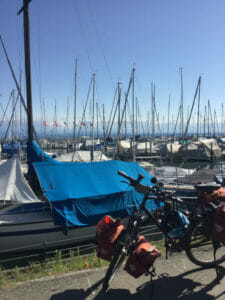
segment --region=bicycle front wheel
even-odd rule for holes
[[[195,264],[199,266],[206,267],[214,267],[219,264],[225,261],[225,251],[224,247],[220,242],[213,239],[212,230],[206,227],[203,222],[199,220],[199,223],[191,229],[189,234],[187,238],[187,242],[185,251],[188,258]]]
[[[113,258],[109,266],[104,279],[103,284],[103,291],[106,291],[108,288],[111,282],[118,271],[124,260],[126,256],[126,254],[123,250],[123,246],[121,244],[117,249]]]

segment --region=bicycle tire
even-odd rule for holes
[[[225,251],[224,247],[220,242],[213,239],[212,229],[207,228],[201,219],[196,225],[191,228],[186,240],[185,252],[188,258],[195,264],[202,267],[215,267],[219,264],[225,261]],[[215,258],[214,255],[214,249],[216,249],[215,254]]]
[[[116,251],[115,255],[114,255],[112,260],[109,266],[104,279],[103,282],[103,291],[106,291],[108,288],[111,282],[118,271],[126,256],[126,254],[127,253],[123,252],[123,246],[121,245]]]

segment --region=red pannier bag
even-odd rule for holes
[[[96,231],[97,244],[98,244],[96,252],[98,257],[103,259],[106,260],[111,261],[115,248],[115,243],[118,237],[124,228],[124,224],[123,226],[121,219],[115,219],[108,215],[105,215],[97,224],[97,233]]]
[[[223,201],[225,201],[225,188],[223,187],[219,188],[219,189],[214,191],[212,194],[212,201],[218,200]]]
[[[214,238],[219,241],[225,246],[225,204],[221,204],[223,205],[218,206],[216,212],[214,216],[214,228],[213,230]]]
[[[128,258],[128,259],[124,268],[129,274],[136,278],[137,278],[141,275],[147,272],[157,257],[161,256],[161,253],[157,250],[155,246],[152,246],[144,236],[140,236],[137,247],[133,251]]]
[[[206,193],[205,191],[202,195],[202,199],[204,203],[213,202],[217,201],[217,200],[221,201],[225,201],[225,189],[224,187],[220,187],[220,188],[216,190],[211,193]]]

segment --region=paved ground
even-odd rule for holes
[[[216,273],[214,269],[210,269],[204,270],[197,267],[187,260],[185,254],[175,254],[167,260],[161,258],[156,261],[156,269],[157,275],[154,280],[153,285],[153,296],[151,296],[151,286],[149,282],[149,277],[142,276],[135,280],[121,268],[112,283],[110,288],[105,295],[100,295],[101,285],[106,269],[96,269],[89,271],[84,271],[68,274],[64,276],[37,280],[24,284],[22,284],[13,289],[0,292],[0,300],[60,300],[65,299],[69,300],[74,299],[80,300],[87,299],[114,299],[118,300],[129,299],[133,300],[136,299],[173,300],[179,299],[204,300],[218,299],[219,300],[225,299],[225,265],[220,267],[220,282],[218,283],[216,279]]]

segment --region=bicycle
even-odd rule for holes
[[[223,252],[221,244],[213,238],[212,231],[212,222],[209,222],[215,212],[216,206],[212,205],[205,206],[201,213],[193,211],[188,218],[181,212],[176,210],[175,204],[184,202],[179,198],[162,190],[162,185],[153,177],[151,180],[155,186],[145,186],[139,182],[145,177],[140,173],[137,180],[118,170],[118,174],[128,180],[124,182],[135,188],[136,191],[144,194],[143,200],[138,210],[129,216],[128,223],[126,227],[119,236],[116,242],[116,248],[113,256],[103,281],[103,286],[102,290],[106,291],[117,272],[127,256],[131,254],[137,245],[139,234],[139,228],[147,219],[152,221],[159,229],[163,233],[165,240],[166,253],[168,253],[168,249],[172,252],[179,252],[184,250],[188,258],[195,264],[204,267],[215,267],[218,275],[217,265],[225,260],[225,256]],[[164,204],[162,212],[156,215],[145,207],[147,199],[153,199],[156,201],[162,201]],[[178,226],[178,222],[174,222],[175,215],[183,219]],[[201,199],[199,198],[196,205],[197,207],[201,203]],[[153,266],[151,264],[149,268]]]
[[[221,263],[225,261],[224,249],[222,243],[215,239],[213,232],[214,224],[214,216],[216,212],[217,207],[225,203],[218,200],[214,202],[210,201],[205,202],[200,194],[197,199],[196,204],[193,210],[190,215],[189,219],[191,224],[191,227],[187,234],[185,238],[186,243],[184,249],[188,258],[195,264],[202,267],[216,267]],[[199,184],[194,187],[201,193],[207,193],[211,194],[215,190],[216,190],[221,186],[218,184]]]

